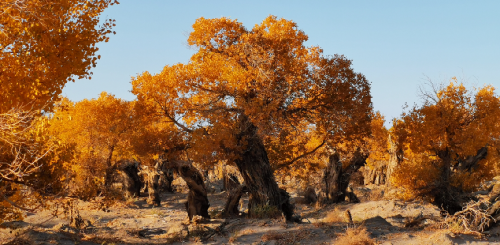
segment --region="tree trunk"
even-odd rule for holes
[[[320,191],[318,199],[319,203],[323,205],[326,205],[339,202],[342,195],[340,180],[341,180],[340,176],[342,175],[342,164],[339,160],[339,156],[338,153],[333,153],[335,154],[330,155],[328,164],[324,170],[323,173],[320,184]]]
[[[112,157],[114,150],[114,146],[110,146],[110,151],[107,159],[106,160],[105,179],[104,185],[106,189],[110,189],[109,188],[113,182],[113,178],[116,168],[116,164],[114,165],[112,165]]]
[[[398,152],[397,146],[392,140],[390,136],[388,140],[390,145],[389,152],[389,162],[379,162],[376,167],[372,169],[368,167],[363,172],[365,179],[365,185],[368,184],[382,185],[391,186],[391,177],[395,170],[397,166],[401,163],[402,159],[402,152]]]
[[[345,199],[347,195],[349,203],[350,202],[359,202],[359,200],[352,191],[351,187],[349,192],[348,190],[350,179],[353,173],[357,172],[360,168],[366,165],[366,160],[368,156],[360,151],[359,147],[353,154],[349,161],[350,161],[349,165],[348,166],[343,172],[341,176],[341,180],[340,182],[342,194],[342,199]]]
[[[174,179],[174,177],[172,169],[160,169],[160,176],[159,183],[161,192],[162,191],[170,192],[172,193],[173,192],[172,183]]]
[[[201,174],[197,169],[192,166],[183,166],[179,168],[179,173],[186,182],[189,188],[188,199],[185,205],[187,210],[189,219],[191,220],[193,216],[198,215],[209,219],[210,217],[208,213],[209,203],[207,196],[207,192],[204,183],[203,178]]]
[[[286,195],[281,195],[283,191],[280,190],[276,181],[268,158],[267,153],[261,138],[257,135],[257,129],[249,120],[245,115],[240,115],[240,132],[238,136],[238,146],[243,149],[239,157],[235,162],[244,180],[246,186],[249,192],[249,202],[248,207],[249,213],[249,217],[256,217],[262,215],[256,215],[255,210],[272,210],[272,207],[275,207],[284,214],[287,220],[294,221],[293,210]]]
[[[373,169],[367,166],[365,170],[363,171],[364,183],[367,184],[383,185],[387,183],[387,178],[386,174],[387,174],[387,167],[381,164],[377,167],[373,168]]]
[[[157,164],[153,167],[144,168],[142,171],[145,175],[146,181],[147,182],[148,196],[147,203],[156,207],[162,206],[161,205],[161,203],[159,193],[160,193],[159,186],[160,173],[158,170],[158,164]]]
[[[120,171],[122,178],[122,186],[126,196],[130,198],[135,197],[139,197],[140,195],[140,191],[142,184],[138,175],[139,171],[138,166],[136,162],[128,161],[124,161],[124,162],[120,164]]]
[[[239,210],[238,206],[240,202],[240,200],[242,196],[247,190],[246,186],[241,185],[237,187],[232,189],[228,192],[228,196],[223,212],[223,217],[228,217],[235,216],[239,215]]]
[[[439,157],[443,164],[441,171],[441,177],[438,182],[434,189],[431,193],[434,198],[434,204],[445,209],[451,214],[462,210],[462,208],[455,196],[454,193],[455,192],[450,184],[452,160],[451,154],[449,149],[448,149],[437,152],[438,157]]]
[[[389,161],[387,165],[386,172],[386,186],[391,186],[391,179],[392,175],[395,171],[402,161],[403,157],[403,152],[398,152],[398,150],[395,141],[394,143],[389,135],[389,142],[390,146],[389,153],[390,156]]]
[[[166,168],[172,168],[176,170],[186,183],[189,189],[188,198],[187,202],[185,204],[186,209],[188,213],[189,220],[192,220],[193,216],[198,215],[209,219],[208,209],[210,206],[207,195],[206,189],[202,175],[190,162],[184,161],[174,160],[172,161],[166,161],[163,167]]]
[[[234,174],[230,173],[225,173],[223,179],[223,190],[227,191],[231,191],[231,190],[239,187],[240,185],[240,183],[238,179]]]
[[[472,156],[469,156],[465,159],[459,162],[458,166],[455,166],[455,168],[457,168],[462,171],[467,171],[471,172],[471,170],[475,167],[476,167],[479,162],[480,161],[486,158],[488,153],[488,149],[487,147],[483,147],[477,151],[476,155]]]
[[[324,169],[321,185],[321,190],[318,201],[323,205],[340,202],[347,199],[350,202],[359,202],[359,200],[352,191],[350,187],[348,192],[349,182],[352,174],[359,170],[362,167],[366,165],[367,156],[358,149],[354,152],[347,169],[342,169],[342,164],[339,160],[339,156],[337,152],[330,156],[328,166]]]

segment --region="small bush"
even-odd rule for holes
[[[258,219],[267,218],[276,218],[281,217],[281,211],[275,206],[266,205],[262,206],[252,207],[250,214],[251,214],[251,218],[260,218]]]
[[[345,220],[343,216],[338,207],[335,207],[335,209],[327,213],[327,215],[323,220],[323,222],[328,223],[334,223],[341,222],[345,222]]]
[[[374,239],[370,238],[370,235],[364,227],[359,227],[355,228],[348,228],[345,234],[342,235],[338,238],[337,239],[334,244],[341,245],[372,245],[376,244]]]

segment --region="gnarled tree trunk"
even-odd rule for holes
[[[462,206],[457,199],[457,193],[461,192],[460,188],[452,187],[450,181],[452,173],[452,168],[461,171],[470,171],[482,160],[486,158],[488,151],[487,147],[482,147],[477,151],[476,155],[466,157],[465,159],[454,160],[451,152],[449,148],[444,149],[437,152],[437,156],[442,160],[441,177],[438,183],[432,191],[431,194],[434,198],[434,203],[448,211],[451,214],[462,210]]]
[[[186,183],[189,189],[188,198],[187,202],[185,204],[186,209],[188,213],[189,220],[192,220],[193,216],[199,215],[205,218],[210,218],[208,213],[208,209],[210,205],[208,200],[207,193],[202,174],[189,162],[185,161],[176,160],[172,161],[166,161],[162,168],[172,168],[176,170]]]
[[[338,153],[334,153],[329,159],[329,163],[323,174],[319,199],[319,204],[328,204],[341,202],[347,198],[349,202],[359,202],[359,200],[352,191],[348,191],[349,183],[352,174],[360,169],[361,167],[366,165],[367,156],[357,149],[349,161],[350,162],[347,168],[343,169],[339,157]]]
[[[255,217],[254,212],[257,209],[265,208],[266,206],[275,207],[283,213],[287,220],[292,221],[296,218],[293,217],[293,207],[290,203],[289,197],[285,190],[280,190],[276,181],[268,158],[267,153],[261,138],[257,135],[257,129],[245,115],[240,115],[240,132],[238,136],[238,146],[244,149],[240,154],[240,156],[235,162],[244,180],[246,186],[249,192],[249,202],[248,207],[249,213],[249,217]]]
[[[389,161],[387,165],[386,172],[386,184],[387,186],[391,186],[391,178],[397,167],[398,166],[400,165],[403,160],[403,154],[404,154],[402,150],[398,150],[398,148],[395,142],[393,141],[391,136],[389,134],[389,145],[390,143],[389,156],[390,156]]]
[[[140,195],[140,191],[142,184],[138,175],[139,171],[138,163],[133,161],[124,161],[119,164],[119,167],[122,178],[122,187],[127,197],[139,197]]]
[[[339,160],[339,156],[338,153],[333,153],[335,154],[330,155],[328,164],[324,170],[323,173],[320,184],[320,191],[318,199],[319,203],[325,205],[339,202],[342,195],[341,185],[340,183],[342,172],[342,164]]]
[[[223,212],[223,216],[226,217],[235,216],[239,215],[239,210],[238,206],[240,202],[240,200],[242,196],[247,190],[246,186],[241,185],[239,186],[231,189],[228,193],[228,195],[226,203]]]

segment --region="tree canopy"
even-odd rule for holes
[[[0,95],[0,113],[4,113],[15,107],[23,106],[27,109],[39,109],[45,106],[45,110],[49,109],[53,103],[58,97],[66,83],[76,79],[91,78],[90,68],[95,66],[100,56],[96,56],[97,49],[96,44],[103,41],[108,41],[114,21],[111,19],[100,22],[100,13],[110,5],[119,3],[115,0],[64,0],[60,1],[48,0],[5,0],[0,3]]]

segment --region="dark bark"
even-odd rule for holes
[[[238,179],[234,174],[230,173],[225,173],[223,177],[223,190],[226,191],[231,191],[231,190],[239,187],[240,185],[240,183]]]
[[[228,195],[226,203],[223,212],[223,217],[228,217],[235,216],[239,215],[239,210],[238,206],[240,202],[240,200],[242,196],[247,190],[246,186],[241,185],[237,187],[232,189],[228,192]]]
[[[254,210],[268,206],[273,206],[282,211],[287,220],[291,221],[294,220],[293,212],[288,195],[282,195],[274,176],[262,139],[258,136],[256,127],[249,120],[245,115],[240,115],[240,125],[238,137],[238,146],[244,149],[240,154],[239,158],[235,160],[237,166],[249,191],[249,202],[248,207],[249,213],[249,217],[254,217]]]
[[[112,163],[112,157],[114,150],[114,146],[110,146],[110,151],[107,159],[106,160],[105,180],[104,184],[105,188],[109,188],[113,182],[114,173],[116,172],[116,163],[114,166]]]
[[[437,152],[437,156],[439,157],[442,162],[442,166],[440,178],[431,193],[434,198],[434,204],[446,210],[451,214],[463,210],[457,199],[458,191],[453,188],[450,183],[452,162],[452,158],[450,150],[447,148],[441,151]]]
[[[137,162],[129,161],[125,161],[119,164],[120,171],[122,178],[122,186],[126,196],[129,197],[139,197],[140,195],[140,191],[142,184],[140,180],[140,178],[138,174],[139,172],[138,164]]]
[[[315,203],[318,199],[318,197],[314,188],[310,186],[305,190],[304,196],[306,203],[310,204]]]
[[[189,219],[190,221],[194,216],[198,215],[209,219],[208,209],[210,206],[207,195],[207,192],[202,174],[189,162],[185,161],[174,160],[172,161],[165,161],[163,167],[164,168],[170,168],[174,169],[177,173],[186,183],[189,189],[187,202],[185,204]]]
[[[366,165],[367,156],[357,149],[349,161],[348,167],[342,170],[342,164],[339,160],[339,156],[337,152],[330,156],[328,166],[324,169],[321,185],[321,189],[318,202],[324,205],[326,204],[337,203],[347,199],[350,202],[359,202],[359,200],[352,191],[348,191],[349,184],[351,176],[362,167]]]
[[[160,177],[159,181],[160,189],[161,191],[170,192],[172,193],[173,192],[172,183],[174,179],[173,169],[160,169]]]
[[[342,193],[342,198],[345,199],[347,194],[348,196],[349,202],[359,202],[359,200],[352,191],[348,191],[349,183],[352,175],[356,172],[362,167],[366,165],[366,160],[368,156],[360,151],[359,147],[353,154],[353,155],[349,160],[349,164],[347,168],[343,170],[343,172],[341,176],[341,181],[340,181]]]
[[[476,167],[479,162],[487,157],[488,149],[487,147],[483,147],[477,151],[476,155],[472,156],[469,156],[465,159],[461,161],[459,161],[459,163],[455,168],[463,171],[467,171],[471,172],[471,170],[475,167]]]
[[[328,164],[324,170],[323,173],[320,184],[320,191],[318,199],[319,203],[325,205],[340,202],[342,194],[340,180],[341,182],[342,168],[342,164],[339,160],[339,153],[335,153],[330,155]]]
[[[188,199],[185,205],[187,210],[189,219],[191,220],[193,216],[198,215],[209,219],[210,217],[208,213],[209,203],[207,196],[207,193],[201,173],[195,168],[192,166],[187,165],[179,167],[179,173],[186,182],[189,188]]]

